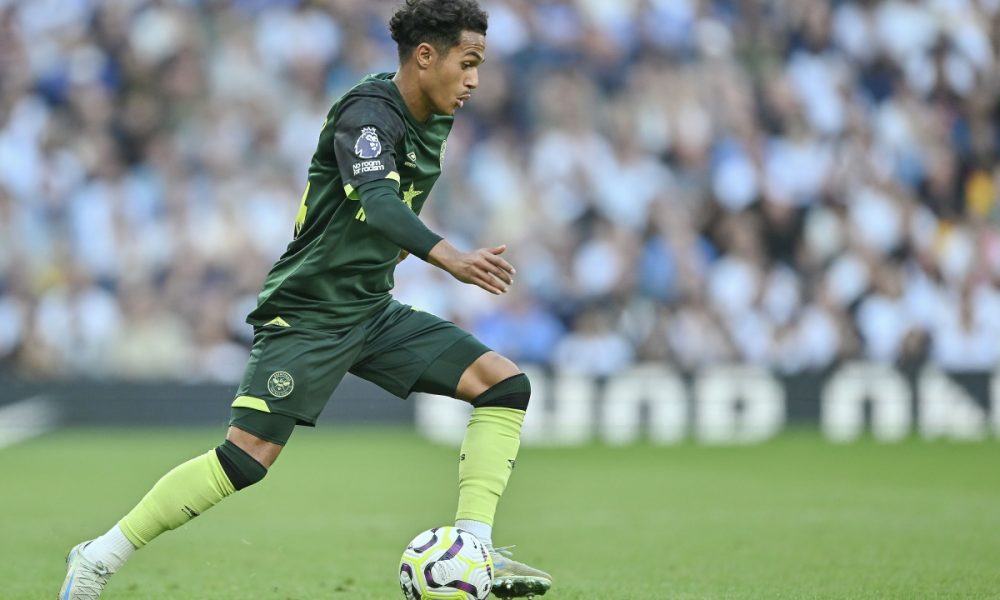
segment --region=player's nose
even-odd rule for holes
[[[469,72],[464,83],[465,86],[470,92],[478,87],[478,69],[473,68],[469,70]]]

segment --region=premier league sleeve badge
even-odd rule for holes
[[[375,127],[362,127],[361,134],[356,141],[354,150],[357,156],[362,159],[372,159],[378,157],[381,153],[382,147]]]

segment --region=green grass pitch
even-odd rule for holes
[[[608,599],[1000,598],[1000,444],[927,443],[830,445],[813,433],[796,432],[760,446],[731,448],[631,446],[626,448],[524,449],[498,515],[495,542],[518,545],[516,556],[553,572],[555,584],[545,600]],[[326,429],[299,432],[266,479],[138,553],[107,589],[106,600],[147,599],[399,599],[396,564],[406,541],[423,528],[449,523],[453,515],[457,450],[428,444],[406,429]],[[75,542],[104,532],[170,467],[215,445],[219,433],[202,430],[65,430],[0,451],[0,599],[54,598],[64,576],[64,554]]]

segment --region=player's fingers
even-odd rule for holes
[[[491,254],[482,253],[477,256],[473,266],[482,272],[495,273],[500,270],[504,270],[501,264],[507,262]]]
[[[497,294],[502,294],[507,292],[509,288],[509,284],[505,283],[501,281],[496,277],[491,274],[489,274],[485,280],[492,289],[497,290]]]
[[[476,279],[474,282],[477,286],[495,295],[499,295],[503,293],[503,291],[495,286],[481,279]]]
[[[478,269],[489,279],[496,279],[503,283],[505,288],[513,283],[513,278],[508,271],[493,262],[494,257],[478,263],[477,264]]]
[[[476,285],[494,294],[498,295],[506,292],[507,286],[498,282],[497,280],[488,273],[477,273],[473,280]]]
[[[484,261],[484,264],[477,265],[480,271],[489,279],[494,279],[503,283],[505,287],[511,285],[513,282],[513,278],[509,272],[504,270],[499,266],[493,264],[493,263]]]
[[[506,250],[507,246],[506,244],[503,244],[489,249],[489,253],[490,252],[495,255],[498,255],[502,253]]]
[[[493,255],[486,255],[486,259],[493,265],[501,269],[506,272],[512,274],[517,272],[512,265],[507,261],[499,256]]]
[[[509,286],[513,284],[513,279],[507,272],[496,270],[497,271],[492,270],[488,272],[491,279],[502,287],[505,291]]]

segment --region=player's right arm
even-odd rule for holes
[[[339,110],[336,116],[333,148],[347,198],[359,202],[365,225],[407,252],[426,260],[431,249],[442,238],[428,229],[408,205],[404,204],[400,191],[400,177],[396,168],[396,147],[405,137],[405,127],[400,114],[379,97],[361,96],[348,100]]]
[[[438,235],[428,229],[414,212],[403,203],[399,188],[399,178],[395,162],[395,146],[404,134],[405,127],[399,115],[377,99],[363,97],[345,105],[337,116],[334,146],[337,162],[348,198],[360,201],[365,213],[365,223],[378,233],[404,250],[444,270],[460,281],[476,285],[493,294],[505,293],[513,280],[514,268],[500,256],[507,247],[481,248],[471,252],[462,252]]]
[[[473,284],[493,294],[505,293],[513,282],[513,276],[516,272],[513,266],[500,256],[506,249],[506,245],[489,248],[481,248],[471,252],[462,252],[443,238],[431,250],[427,258],[428,262],[446,271],[463,283]]]
[[[372,182],[362,185],[358,190],[361,202],[367,215],[366,223],[404,250],[446,271],[460,281],[476,285],[493,294],[505,293],[513,281],[514,268],[500,256],[507,247],[481,248],[471,252],[461,252],[446,240],[429,230],[411,209],[403,203],[398,191],[387,182]]]
[[[367,215],[367,223],[402,249],[446,271],[460,281],[476,285],[493,294],[505,293],[513,281],[514,268],[500,256],[507,247],[481,248],[471,252],[461,252],[446,240],[429,230],[411,209],[404,204],[397,189],[381,182],[372,182],[361,186],[359,190],[360,198]]]

